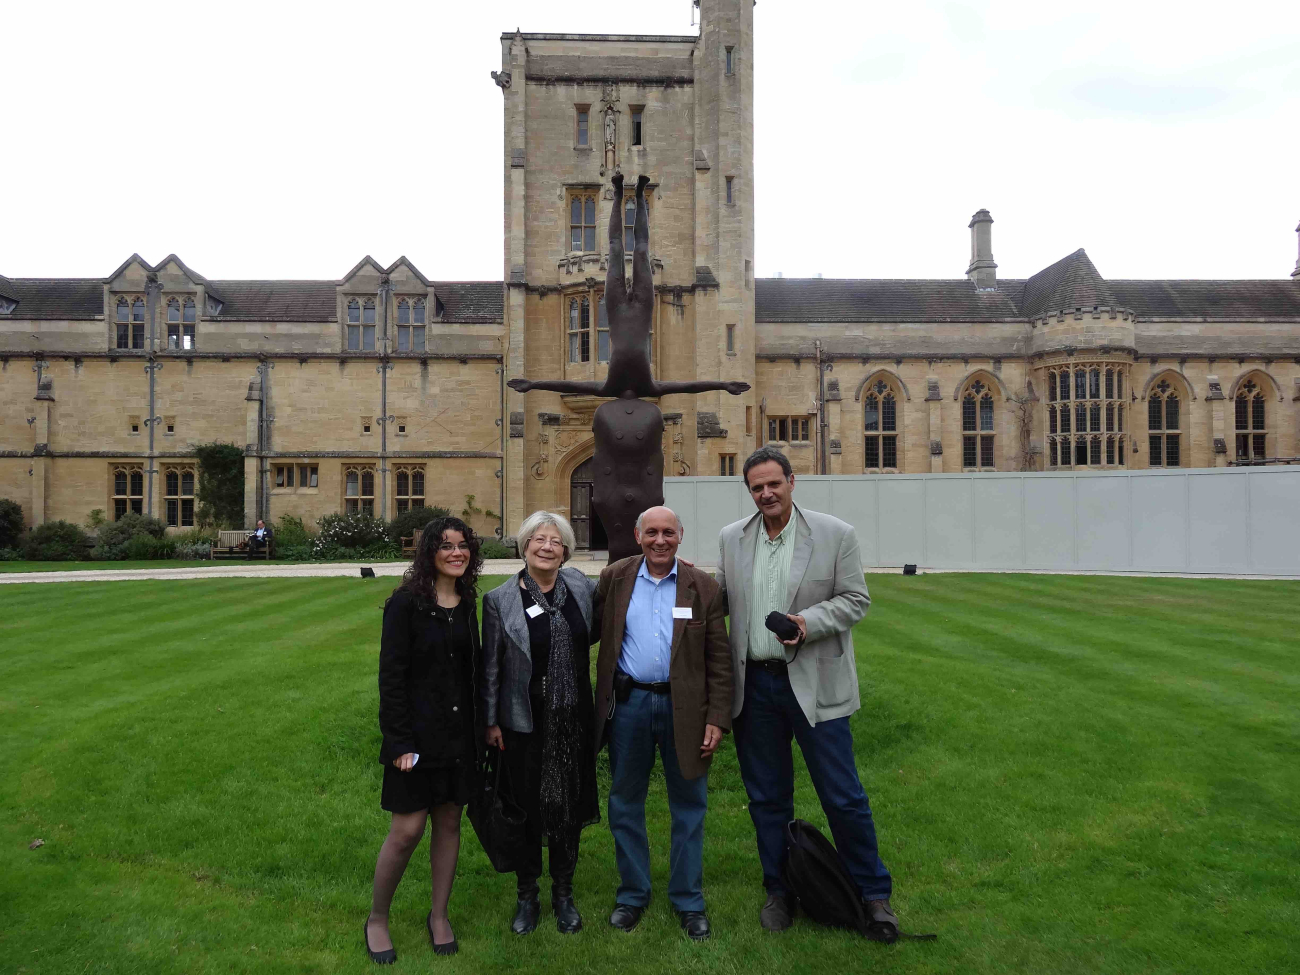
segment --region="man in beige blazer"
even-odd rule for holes
[[[891,876],[879,857],[872,813],[856,769],[849,717],[860,705],[851,628],[865,616],[870,603],[854,528],[831,515],[798,508],[792,501],[795,478],[787,457],[767,446],[749,455],[742,472],[758,513],[722,529],[717,580],[728,600],[734,673],[733,723],[737,753],[753,819],[767,897],[759,915],[763,929],[780,932],[791,925],[791,905],[781,877],[785,825],[794,818],[791,737],[797,740],[840,853],[861,893],[875,939],[892,942],[898,935],[897,919],[890,908]],[[763,622],[772,611],[785,615],[799,630],[791,639],[780,640]]]

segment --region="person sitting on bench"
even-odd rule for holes
[[[266,526],[263,520],[259,519],[256,528],[250,535],[248,539],[249,560],[264,549],[268,558],[273,536],[272,530]]]

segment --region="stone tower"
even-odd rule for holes
[[[608,184],[614,170],[624,173],[630,188],[641,173],[649,176],[650,247],[656,295],[651,355],[656,379],[754,382],[753,0],[701,0],[699,36],[503,34],[501,70],[491,72],[504,97],[504,380],[528,375],[580,380],[603,379],[608,365],[602,298],[608,255],[606,229],[611,207],[622,207]],[[585,506],[583,463],[592,455],[594,397],[507,391],[505,534],[511,535],[522,519],[540,507],[567,514],[595,549],[600,530]],[[665,473],[669,476],[735,471],[755,444],[759,410],[753,391],[737,397],[720,393],[663,397]]]

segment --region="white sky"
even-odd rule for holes
[[[755,10],[756,271],[763,276],[960,277],[969,261],[968,217],[982,206],[994,215],[994,252],[1001,277],[1024,277],[1083,245],[1105,277],[1286,277],[1295,265],[1300,207],[1300,5],[1293,0],[1218,3],[1095,0],[1085,6],[1028,0],[974,4],[760,0]],[[0,155],[0,273],[12,276],[105,276],[135,250],[154,263],[173,250],[198,272],[214,278],[338,278],[367,252],[386,265],[402,253],[436,279],[501,279],[502,99],[488,72],[500,66],[500,32],[690,33],[689,0],[594,3],[523,0],[403,3],[159,2],[5,3],[0,89],[5,94]]]

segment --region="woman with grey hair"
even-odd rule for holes
[[[542,871],[542,840],[546,837],[552,886],[551,902],[559,933],[577,933],[583,922],[574,902],[572,884],[582,827],[599,821],[593,734],[593,699],[589,676],[589,645],[600,629],[592,625],[593,582],[578,570],[564,566],[576,545],[572,528],[564,516],[539,510],[525,520],[516,535],[526,568],[483,597],[483,664],[480,691],[487,725],[486,744],[500,750],[503,786],[527,812],[528,851],[517,868],[517,909],[510,928],[522,936],[536,929],[540,912],[538,881]]]

